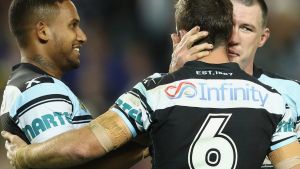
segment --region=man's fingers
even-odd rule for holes
[[[180,41],[180,37],[175,33],[172,33],[171,36],[173,46],[173,50],[175,48]]]
[[[208,34],[208,32],[206,31],[202,31],[200,32],[199,32],[189,37],[186,41],[186,48],[190,49],[195,43],[196,42],[200,40],[205,38]]]
[[[209,55],[210,53],[210,51],[204,51],[197,53],[193,55],[192,54],[193,58],[197,58],[194,60],[200,59]]]
[[[180,35],[181,41],[185,41],[191,36],[199,32],[200,31],[200,27],[198,26],[195,27],[188,32],[184,31],[186,30],[181,30],[179,31]]]
[[[5,143],[5,147],[7,150],[7,158],[10,159],[12,158],[12,154],[15,150],[16,146],[15,148],[15,145],[10,144],[7,140]]]
[[[214,47],[208,43],[200,44],[193,46],[195,42],[204,38],[208,35],[208,32],[204,31],[199,32],[201,27],[197,26],[196,26],[188,32],[181,30],[179,31],[180,35],[172,34],[171,36],[173,44],[173,50],[172,58],[169,70],[169,72],[172,72],[183,66],[186,62],[196,60],[205,56],[209,55],[209,51]]]
[[[198,52],[192,55],[186,55],[185,57],[181,57],[178,62],[181,62],[182,65],[187,62],[190,61],[195,61],[203,58],[204,57],[208,56],[210,53],[210,51],[200,51],[202,52]]]
[[[14,145],[20,146],[27,145],[26,142],[16,135],[14,135],[8,132],[4,131],[1,132],[2,137],[10,143]]]
[[[187,31],[183,30],[181,30],[180,29],[179,34],[180,39],[184,39],[186,36],[190,36]]]
[[[8,141],[6,139],[5,143],[5,147],[8,151],[10,149],[10,145]]]
[[[190,31],[185,33],[186,36],[191,36],[199,32],[200,31],[200,27],[199,26],[195,26],[195,27],[190,30]]]
[[[6,131],[2,131],[1,134],[4,139],[9,141],[10,143],[12,141],[13,137],[14,136],[10,133]]]
[[[199,32],[193,35],[189,38],[190,40],[188,41],[192,44],[189,45],[192,45],[196,42],[203,39],[208,36],[208,32],[206,31],[203,31]]]
[[[194,46],[191,48],[189,50],[190,55],[191,55],[202,52],[207,51],[209,51],[213,49],[213,45],[208,43],[202,43],[204,44],[199,44],[195,46]]]
[[[16,169],[20,169],[20,167],[16,165],[16,153],[19,148],[25,146],[26,144],[22,139],[17,136],[5,131],[2,131],[1,133],[2,137],[6,140],[5,145],[6,150],[7,148],[7,158],[10,160],[10,164]]]
[[[12,158],[12,156],[10,152],[7,152],[7,157],[10,161]]]

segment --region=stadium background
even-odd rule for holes
[[[127,1],[123,0],[75,0],[81,19],[81,26],[88,36],[88,41],[81,50],[81,67],[77,70],[68,73],[64,78],[64,80],[86,105],[89,109],[96,117],[101,112],[105,111],[121,93],[145,77],[155,72],[167,72],[172,48],[170,35],[174,30],[173,2],[169,0],[131,0]],[[258,50],[258,54],[256,60],[257,65],[273,72],[277,72],[284,76],[295,79],[300,79],[300,0],[266,0],[269,7],[269,26],[271,29],[271,37],[268,42],[262,49]],[[5,85],[12,66],[19,61],[19,53],[14,39],[10,33],[7,22],[7,13],[10,0],[1,0],[0,5],[0,101],[2,103],[2,96]],[[0,169],[12,169],[6,157],[6,153],[4,149],[4,141],[0,138]],[[147,169],[151,167],[141,163],[131,169]]]

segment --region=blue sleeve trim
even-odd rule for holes
[[[271,151],[273,151],[280,148],[285,146],[295,141],[298,141],[296,136],[294,136],[286,140],[272,146],[271,147]]]

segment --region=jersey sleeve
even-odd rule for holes
[[[21,93],[16,87],[12,86],[7,86],[3,94],[3,98],[0,111],[0,117],[2,130],[4,130],[16,135],[17,135],[21,138],[28,144],[30,143],[30,142],[26,136],[22,131],[15,123],[12,119],[9,113],[10,111],[10,109],[17,98]]]
[[[292,111],[293,116],[296,120],[295,130],[297,134],[298,139],[300,142],[300,94],[299,96],[300,88],[300,82],[288,79],[286,79],[276,75],[264,74],[259,77],[259,80],[265,84],[274,88],[282,95],[293,112]]]
[[[87,116],[88,113],[85,114],[81,113],[80,105],[73,95],[73,93],[61,82],[50,77],[43,77],[46,78],[51,78],[45,83],[36,84],[26,88],[26,90],[20,91],[16,86],[6,86],[4,99],[2,105],[5,108],[1,109],[2,114],[6,114],[6,117],[1,124],[4,124],[10,120],[11,128],[13,123],[15,128],[18,127],[26,137],[30,143],[36,143],[45,141],[57,135],[75,128],[74,125],[83,121],[82,116]],[[91,120],[91,116],[83,120]],[[39,82],[39,79],[35,80]]]
[[[298,141],[300,142],[300,110],[300,97],[296,98],[296,97],[292,95],[282,94],[287,103],[290,108],[292,118],[291,116],[291,118],[294,124],[290,125],[291,126],[292,126],[297,136]],[[300,87],[299,85],[298,90],[300,93]]]
[[[271,151],[273,151],[289,144],[295,141],[297,141],[297,133],[295,132],[295,128],[297,120],[297,118],[295,118],[293,110],[291,110],[286,104],[286,111],[284,115],[283,113],[283,117],[281,120],[278,124],[276,128],[275,132],[272,137],[271,144]]]
[[[93,118],[91,114],[82,101],[77,98],[69,88],[67,88],[68,94],[69,97],[72,103],[73,109],[73,110],[70,116],[73,127],[77,129],[88,124]]]
[[[156,103],[152,100],[154,99],[149,95],[148,87],[150,82],[156,82],[152,79],[159,78],[164,74],[155,73],[133,87],[133,89],[126,93],[120,96],[115,103],[115,105],[110,109],[113,111],[119,114],[125,122],[131,131],[132,135],[135,137],[137,134],[145,132],[148,130],[152,123],[152,118],[154,110],[152,105]]]

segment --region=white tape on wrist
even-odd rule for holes
[[[92,131],[98,140],[99,142],[105,150],[107,152],[109,152],[114,149],[112,148],[114,147],[112,142],[104,127],[103,127],[95,121],[93,121],[90,123],[90,127]]]
[[[89,126],[102,146],[105,150],[107,152],[108,152],[117,148],[129,141],[132,137],[132,135],[130,131],[125,123],[121,118],[119,115],[114,112],[110,111],[108,111],[91,122]]]

